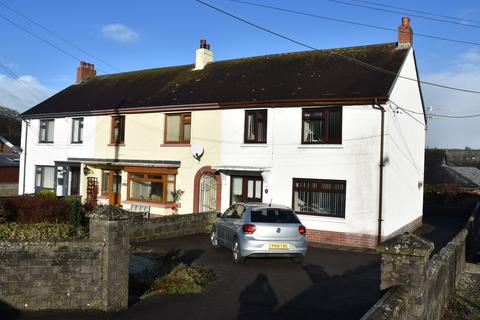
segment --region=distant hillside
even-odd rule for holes
[[[0,107],[0,135],[2,136],[13,144],[19,146],[21,137],[21,120],[18,112],[14,110],[4,107]]]
[[[447,157],[449,165],[458,166],[465,166],[476,167],[480,169],[480,150],[475,150],[467,148],[462,150],[458,149],[447,149]]]

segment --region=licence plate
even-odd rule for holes
[[[272,250],[281,249],[287,249],[288,251],[289,247],[288,243],[271,243],[268,245],[268,249]]]

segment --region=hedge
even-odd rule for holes
[[[14,241],[37,240],[65,240],[80,239],[88,237],[88,229],[85,227],[75,227],[70,224],[48,223],[22,224],[11,222],[13,223],[6,223],[0,224],[0,240]]]

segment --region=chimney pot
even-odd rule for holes
[[[410,25],[410,21],[411,21],[409,17],[402,17],[402,22],[400,26],[398,28],[398,43],[397,48],[400,49],[405,49],[411,47],[413,44],[413,31]]]
[[[76,83],[79,83],[88,79],[93,78],[96,76],[96,71],[94,68],[94,64],[89,63],[82,61],[80,61],[80,65],[77,69],[77,79]]]

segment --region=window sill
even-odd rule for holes
[[[296,148],[301,149],[343,149],[343,145],[341,144],[301,144]]]
[[[311,214],[301,214],[297,213],[297,214],[300,218],[300,220],[305,220],[316,221],[325,222],[342,223],[346,223],[346,219],[341,217],[337,217],[323,216]]]
[[[164,144],[161,144],[160,147],[191,147],[191,144],[189,143],[168,143]]]
[[[53,142],[38,142],[37,145],[52,145],[55,143]]]
[[[268,147],[268,144],[266,143],[244,143],[240,144],[240,147],[249,147],[264,148]]]
[[[126,145],[124,143],[114,144],[111,143],[106,146],[111,146],[115,147],[118,146],[123,147]]]
[[[162,203],[158,203],[145,201],[129,200],[125,200],[127,201],[122,201],[122,204],[137,204],[144,205],[156,208],[170,208],[175,205],[173,204],[175,203],[168,203],[166,204]],[[181,203],[177,203],[177,208],[181,208]]]

